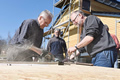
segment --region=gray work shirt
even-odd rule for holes
[[[85,47],[87,52],[92,56],[93,55],[106,49],[108,49],[112,47],[115,47],[116,45],[114,41],[110,35],[109,33],[104,26],[104,25],[100,19],[95,16],[91,15],[87,17],[84,24],[83,30],[81,35],[81,39],[82,39],[86,36],[88,35],[94,37],[94,40],[89,44]]]
[[[43,29],[40,28],[40,24],[39,24],[37,19],[27,19],[29,20],[24,20],[19,28],[16,32],[14,36],[10,42],[10,44],[22,44],[29,43],[29,42],[33,44],[35,46],[39,48],[41,46],[43,35]]]

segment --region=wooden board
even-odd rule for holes
[[[73,64],[69,65],[54,65],[50,64],[52,65],[46,64],[37,65],[33,64],[35,65],[30,64],[22,65],[14,65],[16,64],[9,66],[8,66],[5,64],[1,65],[0,66],[0,80],[120,80],[120,71],[119,69],[109,68],[100,67],[92,66],[77,65]]]

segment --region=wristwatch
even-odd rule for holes
[[[78,49],[77,45],[73,46],[77,49]]]

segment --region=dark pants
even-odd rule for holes
[[[95,66],[110,67],[114,67],[114,64],[117,58],[117,52],[115,48],[115,47],[108,49],[100,52],[96,54],[96,56],[92,58],[92,64]]]
[[[56,60],[54,61],[60,61],[64,60],[64,56],[62,55],[54,55],[54,57]]]

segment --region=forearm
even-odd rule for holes
[[[76,51],[78,48],[82,48],[82,47],[86,46],[91,43],[94,39],[92,36],[86,36],[82,41],[75,46],[74,47],[70,47],[68,50],[69,56],[73,53],[72,52]]]
[[[120,46],[118,39],[116,39],[115,42],[117,46],[116,47],[117,50],[118,48],[119,50]]]
[[[81,48],[88,45],[89,44],[94,40],[94,38],[90,36],[86,36],[81,42],[76,45],[78,47],[76,48]]]
[[[67,48],[64,48],[65,56],[65,57],[69,57],[68,56]]]
[[[31,46],[29,49],[35,52],[40,55],[41,53],[42,55],[42,50],[34,46]]]
[[[50,48],[51,43],[50,39],[47,45],[47,52],[48,50],[50,54],[51,46]]]
[[[65,58],[68,58],[68,53],[65,53]]]

